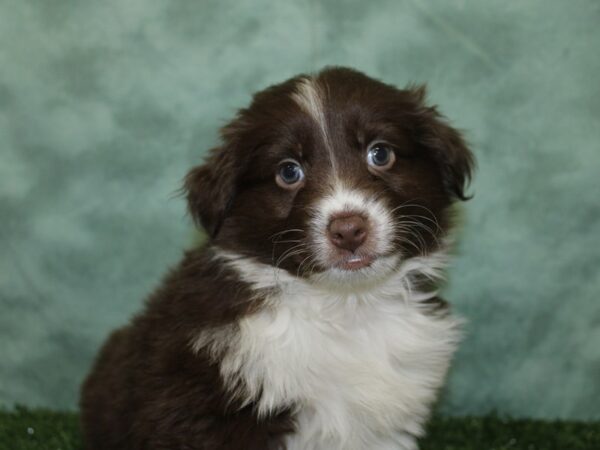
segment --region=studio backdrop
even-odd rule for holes
[[[351,66],[392,84],[428,83],[430,99],[466,134],[480,165],[461,216],[464,223],[445,296],[469,323],[440,405],[441,413],[459,415],[497,412],[519,417],[600,419],[600,2],[593,0],[450,1],[280,0],[113,0],[104,2],[0,0],[0,407],[12,407],[15,403],[64,409],[76,408],[78,387],[102,340],[112,328],[125,323],[166,271],[199,238],[177,192],[185,172],[218,142],[217,130],[257,90],[294,75],[332,65]]]

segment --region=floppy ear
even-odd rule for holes
[[[445,117],[437,111],[436,107],[423,105],[426,95],[425,85],[411,89],[413,97],[420,105],[418,116],[421,122],[419,136],[420,142],[429,150],[439,166],[447,192],[460,200],[469,200],[472,196],[465,195],[465,190],[470,181],[475,162],[473,155],[460,132],[449,125]]]
[[[235,196],[236,184],[241,168],[235,157],[234,152],[228,147],[219,147],[211,150],[205,163],[192,169],[185,178],[183,189],[188,203],[188,209],[195,222],[204,227],[208,234],[213,238],[217,235],[222,223]]]
[[[448,125],[442,116],[435,112],[435,116],[434,124],[431,128],[431,134],[428,140],[428,144],[434,151],[444,180],[444,184],[448,192],[457,198],[464,201],[473,197],[465,195],[465,190],[470,182],[475,161],[472,153],[467,146],[460,132]]]

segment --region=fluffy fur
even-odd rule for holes
[[[428,313],[425,301],[434,297],[435,293],[413,291],[412,275],[427,273],[434,278],[443,267],[446,258],[442,253],[411,260],[382,280],[375,287],[355,292],[333,292],[278,272],[268,266],[234,254],[219,252],[220,256],[256,289],[268,289],[267,306],[259,312],[245,317],[234,324],[202,332],[192,343],[197,352],[207,347],[220,366],[221,374],[230,387],[244,386],[240,392],[231,392],[248,405],[258,398],[255,406],[258,416],[265,416],[290,406],[296,408],[297,432],[286,439],[288,449],[415,449],[412,436],[419,436],[430,405],[447,369],[450,357],[458,341],[458,320],[447,314]]]
[[[424,105],[424,89],[399,90],[350,69],[330,68],[312,76],[302,75],[258,93],[249,108],[243,110],[223,131],[223,145],[212,151],[206,163],[190,171],[185,186],[191,214],[211,235],[206,245],[189,252],[148,301],[145,310],[108,339],[82,389],[81,410],[87,449],[285,449],[292,450],[415,449],[437,391],[441,385],[460,336],[460,322],[437,296],[436,288],[447,262],[452,225],[450,208],[455,199],[463,199],[473,160],[460,135],[431,107]],[[286,183],[281,174],[290,160],[303,175]],[[375,147],[383,164],[374,164],[371,153]]]

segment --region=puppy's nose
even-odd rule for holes
[[[328,229],[328,235],[330,240],[336,247],[354,252],[365,240],[368,234],[368,225],[366,220],[360,216],[356,215],[351,216],[335,218],[330,222]]]

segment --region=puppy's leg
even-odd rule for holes
[[[140,421],[134,425],[133,435],[137,437],[134,448],[148,450],[180,449],[191,450],[275,450],[284,449],[284,439],[286,434],[293,431],[293,426],[289,412],[285,412],[258,420],[251,405],[238,411],[225,414],[217,412],[209,413],[205,411],[201,414],[193,412],[204,409],[192,399],[187,407],[183,405],[180,398],[166,398],[162,397],[140,412]]]

